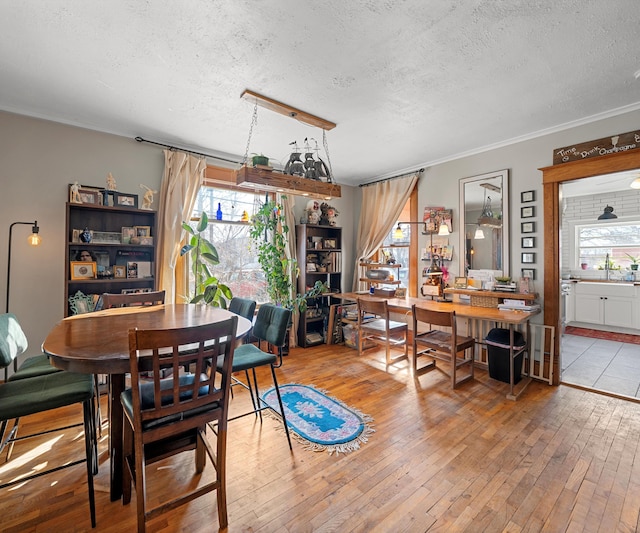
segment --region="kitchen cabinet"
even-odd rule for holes
[[[636,294],[637,288],[630,284],[624,284],[585,282],[578,282],[575,288],[575,302],[574,313],[575,321],[579,322],[625,328],[639,328],[638,317],[638,304]]]

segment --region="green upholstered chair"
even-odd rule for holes
[[[226,455],[227,421],[232,361],[236,342],[237,316],[211,325],[163,330],[133,330],[129,332],[131,387],[121,394],[124,417],[123,455],[124,459],[123,488],[123,504],[129,503],[131,498],[131,483],[135,483],[138,526],[138,532],[144,532],[148,520],[184,504],[206,493],[216,490],[219,526],[221,531],[227,527],[226,480]],[[154,501],[156,506],[149,509],[146,492],[147,465],[187,450],[196,450],[195,457],[196,474],[203,472],[207,454],[217,473],[214,480],[205,484],[194,483],[193,491],[178,495],[166,502]],[[216,426],[216,449],[209,443],[206,431],[210,423]],[[193,373],[179,373],[185,366],[194,369]],[[167,369],[171,370],[172,377],[164,378]],[[140,356],[141,352],[150,354]]]
[[[70,426],[48,429],[38,433],[16,437],[17,423],[5,438],[8,420],[18,420],[22,417],[80,403],[83,407],[83,413],[85,441],[85,459],[65,463],[24,477],[20,476],[0,485],[0,489],[24,483],[28,480],[86,462],[90,512],[92,528],[96,526],[93,479],[98,467],[95,428],[95,414],[93,410],[94,389],[92,376],[62,371],[13,381],[0,384],[0,454],[6,445],[11,445],[17,440],[21,440],[56,431],[68,430]],[[51,414],[50,420],[55,420],[55,414]]]
[[[232,297],[228,310],[233,313],[237,314],[253,322],[256,306],[256,301],[249,299],[236,297]],[[248,338],[249,334],[248,332],[247,336]]]
[[[48,357],[45,353],[29,357],[18,367],[18,356],[25,352],[28,346],[28,342],[26,337],[14,314],[10,313],[0,314],[0,368],[4,368],[5,374],[5,382],[15,380],[53,373],[60,370],[52,366]],[[11,376],[7,376],[9,367],[13,362],[14,372]]]
[[[255,368],[262,366],[269,365],[271,370],[274,385],[279,403],[280,413],[273,412],[281,416],[290,449],[292,448],[289,431],[278,385],[275,369],[282,365],[282,347],[284,346],[291,318],[291,310],[271,304],[264,304],[259,308],[252,334],[257,341],[257,346],[253,344],[243,344],[236,348],[233,360],[232,371],[236,372],[252,370],[253,380],[253,387],[249,382],[248,389],[255,391],[255,402],[252,393],[252,401],[254,401],[254,410],[231,418],[233,420],[254,413],[261,414],[262,410],[272,408],[260,398]],[[274,354],[262,350],[260,346],[263,342],[276,348],[278,353]]]

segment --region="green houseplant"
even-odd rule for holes
[[[307,298],[317,296],[326,291],[326,284],[318,282],[303,294],[294,294],[294,284],[299,272],[297,259],[286,257],[287,237],[290,230],[285,219],[283,206],[272,200],[264,203],[251,219],[250,231],[249,231],[252,242],[257,251],[258,261],[262,268],[267,282],[267,290],[270,300],[276,304],[291,309],[292,311],[305,312],[307,307]]]
[[[637,271],[640,258],[635,257],[629,254],[624,254],[631,259],[631,263],[630,266],[631,270],[633,270]]]
[[[202,235],[208,225],[208,215],[203,211],[195,231],[187,222],[182,222],[182,228],[191,235],[188,243],[180,251],[181,256],[189,255],[191,259],[191,268],[195,279],[194,296],[189,303],[202,303],[226,309],[232,297],[232,291],[227,285],[220,283],[218,279],[211,274],[210,267],[219,264],[219,255],[214,245]]]

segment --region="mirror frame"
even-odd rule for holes
[[[509,230],[510,226],[509,217],[509,173],[508,169],[504,169],[479,175],[459,179],[460,242],[459,244],[460,254],[460,261],[459,270],[461,276],[465,276],[466,238],[466,231],[465,190],[465,185],[493,178],[502,178],[502,241],[503,275],[508,277],[510,270],[510,243]]]

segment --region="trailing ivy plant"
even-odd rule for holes
[[[219,255],[214,245],[203,236],[209,221],[207,214],[203,211],[195,231],[187,222],[182,222],[182,228],[191,235],[188,243],[181,248],[180,256],[189,255],[191,260],[191,268],[195,278],[194,296],[189,303],[203,303],[216,307],[227,309],[232,296],[232,291],[227,285],[220,283],[218,279],[211,274],[210,267],[214,266],[219,264]]]
[[[261,205],[260,209],[252,216],[249,233],[267,282],[267,292],[271,301],[294,311],[305,312],[307,307],[307,298],[317,296],[327,290],[326,284],[319,281],[310,289],[303,294],[297,294],[292,297],[294,283],[299,274],[299,267],[296,259],[287,257],[286,252],[289,230],[282,205],[274,201],[270,200]]]

